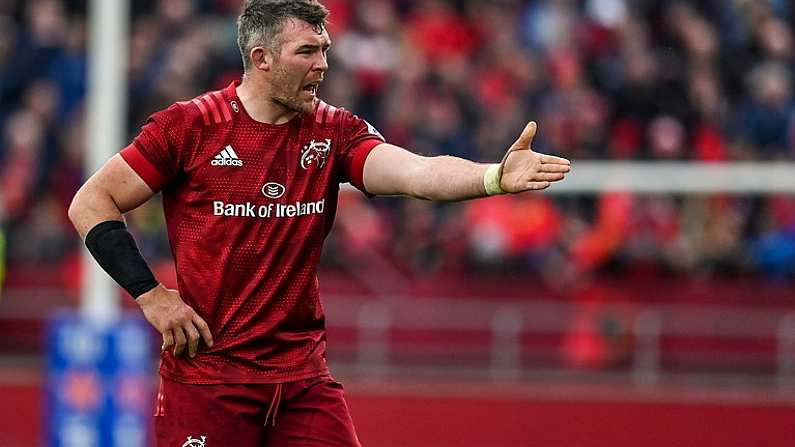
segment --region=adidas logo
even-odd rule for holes
[[[217,154],[211,162],[211,166],[236,166],[243,167],[243,161],[239,159],[237,155],[231,145],[227,145],[219,154]]]

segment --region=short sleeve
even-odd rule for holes
[[[180,156],[184,143],[185,125],[184,113],[175,105],[167,109],[151,115],[131,144],[122,150],[120,154],[128,164],[147,184],[154,192],[159,191],[171,184],[180,171]]]
[[[371,124],[355,115],[345,111],[342,148],[343,154],[343,170],[341,182],[349,182],[362,192],[367,193],[363,181],[363,175],[364,165],[368,155],[377,145],[386,142],[383,137]]]

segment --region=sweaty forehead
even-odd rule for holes
[[[299,46],[307,44],[323,46],[331,43],[330,37],[325,27],[316,27],[303,20],[295,19],[290,19],[284,25],[281,33],[282,43],[285,44]]]

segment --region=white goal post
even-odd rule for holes
[[[563,182],[553,184],[547,191],[552,194],[583,194],[613,191],[623,191],[653,194],[704,194],[723,193],[752,194],[795,193],[795,162],[662,162],[658,161],[636,162],[602,161],[583,161],[573,160],[571,172]]]
[[[85,169],[87,175],[91,175],[122,147],[126,132],[128,46],[130,13],[129,0],[91,0],[89,4],[89,66],[87,108],[87,131]],[[81,311],[83,315],[98,322],[111,322],[120,315],[119,289],[88,253],[84,249],[81,300]]]

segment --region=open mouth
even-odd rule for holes
[[[302,90],[309,93],[309,94],[313,96],[316,95],[319,82],[314,82],[304,86]]]

